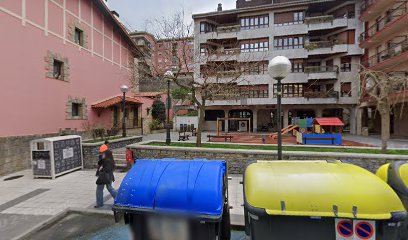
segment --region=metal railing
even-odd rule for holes
[[[239,32],[241,28],[242,27],[238,24],[235,24],[231,25],[221,25],[217,26],[217,32],[220,33],[237,32]]]
[[[316,24],[328,22],[332,22],[335,19],[333,15],[326,15],[322,16],[308,17],[307,16],[304,20],[304,23],[307,24]]]
[[[408,38],[398,43],[393,43],[384,50],[372,56],[368,59],[368,66],[371,67],[377,64],[387,60],[393,57],[401,55],[403,53],[408,51]]]
[[[339,92],[337,91],[329,91],[325,92],[321,91],[319,92],[307,91],[305,92],[304,93],[304,97],[307,98],[339,98]]]
[[[336,66],[309,66],[304,68],[304,72],[307,73],[318,73],[333,72],[338,73],[339,71],[339,67],[335,65]]]
[[[403,1],[403,2],[388,12],[388,15],[384,17],[379,20],[373,25],[367,29],[364,33],[361,34],[359,38],[360,42],[361,43],[367,40],[383,29],[383,28],[399,19],[403,16],[407,14],[407,5],[408,1]]]
[[[314,42],[310,42],[305,44],[304,48],[309,51],[312,50],[322,48],[330,48],[334,46],[334,42],[332,41],[316,41]]]
[[[209,55],[234,55],[239,54],[241,50],[238,48],[229,48],[231,49],[226,49],[218,50],[220,49],[215,50],[211,50],[209,51]]]

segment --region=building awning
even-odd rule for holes
[[[321,126],[344,126],[344,124],[339,118],[335,118],[335,117],[333,118],[316,118],[314,121],[314,123],[316,123],[320,125]]]
[[[105,109],[122,103],[123,96],[116,96],[108,99],[102,100],[93,104],[92,105],[91,107],[95,109]],[[132,104],[141,105],[142,103],[142,102],[135,98],[126,96],[126,104]]]

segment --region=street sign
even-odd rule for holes
[[[352,240],[353,238],[354,233],[353,228],[353,221],[348,219],[337,219],[335,220],[336,232],[336,240]]]
[[[376,238],[376,234],[375,221],[354,221],[354,228],[353,226],[354,232],[354,239],[357,240],[375,240]]]

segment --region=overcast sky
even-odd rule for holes
[[[164,15],[171,15],[183,8],[190,17],[192,13],[199,13],[215,11],[219,2],[223,4],[223,9],[231,9],[235,8],[235,0],[108,0],[108,3],[111,10],[115,10],[119,13],[122,23],[131,30],[136,30],[141,31],[150,30],[147,23],[148,21]]]

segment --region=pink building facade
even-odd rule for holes
[[[129,84],[130,76],[130,67],[134,57],[132,50],[135,46],[124,29],[101,0],[1,0],[0,5],[0,27],[3,33],[0,48],[0,63],[2,67],[0,73],[2,86],[0,90],[0,108],[4,117],[0,119],[0,137],[55,133],[61,129],[68,128],[82,130],[84,121],[95,122],[106,122],[109,115],[99,115],[90,108],[93,103],[121,93],[119,89],[122,84]]]
[[[85,130],[87,124],[101,124],[108,128],[112,127],[113,115],[113,108],[100,111],[91,107],[96,103],[121,94],[120,86],[124,84],[130,85],[136,46],[118,20],[110,11],[102,0],[0,0],[0,26],[1,32],[0,53],[0,107],[1,111],[0,126],[0,175],[10,172],[30,167],[29,141],[40,137],[59,134],[62,129],[75,129],[79,132]]]

